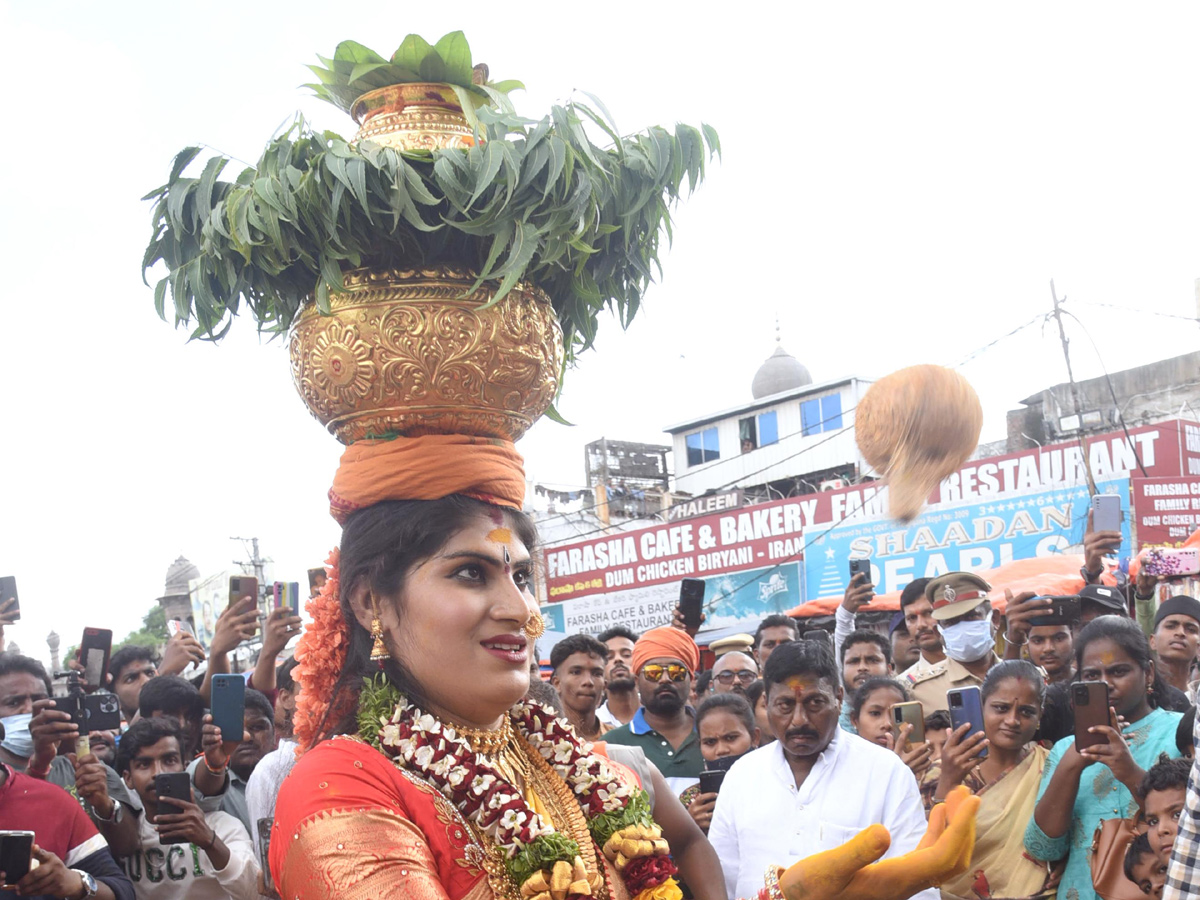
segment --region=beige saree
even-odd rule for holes
[[[977,818],[976,841],[969,869],[963,875],[941,886],[943,900],[1027,900],[1053,897],[1055,890],[1045,888],[1049,872],[1046,865],[1035,861],[1025,854],[1024,832],[1033,815],[1039,786],[1048,751],[1037,744],[1031,744],[1022,762],[989,785],[984,783],[977,767],[963,781],[981,800]]]

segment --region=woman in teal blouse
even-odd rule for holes
[[[1174,737],[1180,715],[1157,707],[1166,689],[1156,672],[1147,638],[1131,618],[1105,615],[1090,622],[1075,639],[1079,680],[1107,682],[1112,716],[1119,717],[1120,730],[1110,726],[1095,727],[1091,731],[1104,733],[1109,741],[1077,752],[1072,736],[1058,741],[1052,750],[1042,778],[1033,819],[1028,825],[1023,842],[1030,856],[1049,863],[1066,858],[1066,867],[1058,892],[1059,900],[1092,900],[1097,897],[1092,886],[1089,851],[1095,830],[1102,819],[1132,816],[1138,807],[1134,791],[1160,753],[1179,756]]]

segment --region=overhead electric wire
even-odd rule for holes
[[[1087,328],[1074,314],[1066,310],[1062,310],[1063,314],[1068,316],[1081,328],[1091,344],[1103,371],[1105,380],[1109,390],[1111,398],[1120,420],[1120,424],[1128,445],[1133,454],[1143,477],[1149,477],[1135,443],[1129,433],[1123,412],[1122,412],[1108,371],[1098,347]]]
[[[1142,309],[1095,301],[1076,301],[1088,306],[1108,308],[1133,313],[1140,315],[1152,315],[1167,318],[1178,319],[1193,322],[1200,324],[1200,317],[1169,313],[1146,309]]]

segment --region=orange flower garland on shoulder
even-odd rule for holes
[[[344,667],[349,647],[349,637],[341,610],[339,596],[339,549],[334,547],[326,561],[326,583],[317,597],[309,600],[305,607],[313,620],[303,633],[294,652],[298,662],[293,677],[303,686],[296,700],[294,728],[298,741],[298,754],[324,736],[318,733],[333,695],[333,690]],[[344,701],[344,708],[332,710],[330,718],[335,721],[353,709]]]

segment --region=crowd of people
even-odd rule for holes
[[[113,652],[106,678],[123,714],[120,732],[91,732],[86,755],[77,754],[78,727],[63,707],[60,687],[34,658],[0,652],[0,830],[35,832],[34,867],[17,879],[0,872],[0,896],[158,900],[308,896],[294,885],[323,883],[323,896],[373,896],[370,878],[391,859],[404,872],[435,872],[394,896],[462,897],[435,846],[366,863],[351,856],[342,872],[329,860],[359,836],[336,817],[372,792],[402,797],[422,780],[398,762],[410,750],[421,766],[416,730],[399,732],[397,763],[380,769],[358,741],[320,740],[356,732],[376,681],[357,673],[378,670],[423,707],[485,706],[459,722],[484,721],[504,695],[472,659],[527,659],[528,697],[551,709],[592,747],[637,776],[674,861],[684,895],[711,900],[761,897],[764,872],[843,845],[870,824],[884,824],[891,837],[884,859],[914,852],[950,792],[961,786],[980,798],[970,867],[913,896],[962,900],[1200,895],[1194,874],[1200,852],[1200,788],[1192,774],[1200,617],[1200,601],[1182,595],[1155,603],[1156,578],[1140,574],[1127,593],[1100,582],[1102,559],[1121,538],[1088,531],[1078,621],[1045,622],[1051,601],[1031,591],[1008,597],[1003,614],[992,606],[989,584],[968,572],[912,581],[883,631],[857,625],[874,589],[862,573],[851,581],[829,631],[805,632],[788,615],[768,615],[751,635],[728,637],[701,650],[678,610],[674,622],[639,635],[624,626],[567,637],[552,646],[546,679],[521,633],[492,635],[454,650],[455,615],[444,605],[459,596],[494,618],[483,598],[501,572],[524,592],[531,574],[528,553],[490,557],[476,549],[498,538],[471,536],[470,527],[427,540],[407,558],[342,554],[343,594],[332,579],[333,608],[362,623],[308,733],[295,733],[306,687],[288,647],[304,622],[285,609],[260,621],[254,597],[242,598],[222,614],[208,649],[182,629],[158,652],[134,645]],[[214,675],[229,673],[231,651],[262,629],[262,653],[246,680],[241,734],[222,734],[211,714]],[[413,592],[404,613],[410,628],[446,628],[446,644],[424,653],[404,652],[365,585],[401,581]],[[1079,683],[1103,684],[1107,703],[1081,740]],[[538,777],[497,743],[497,768],[530,785]],[[964,697],[978,697],[978,718],[959,721]],[[386,708],[381,735],[404,722]],[[164,775],[178,775],[185,787],[166,794]],[[358,710],[336,701],[340,691],[354,691]],[[543,815],[561,823],[566,813],[547,806]],[[436,578],[453,582],[448,597]]]

